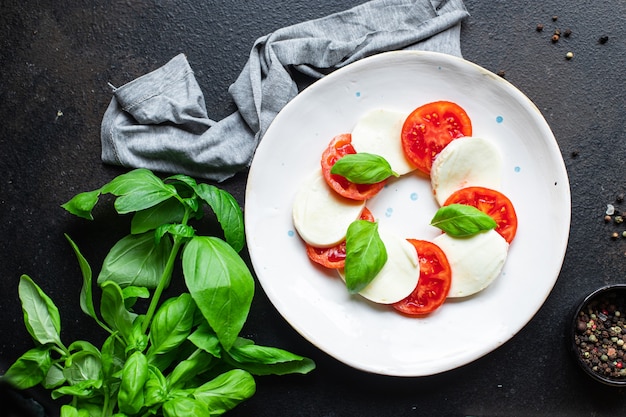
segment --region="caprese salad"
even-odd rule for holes
[[[431,313],[443,305],[446,299],[466,297],[480,292],[492,283],[501,273],[517,229],[517,217],[512,203],[501,191],[502,158],[497,146],[486,138],[473,136],[471,120],[462,107],[450,101],[438,101],[419,106],[408,114],[386,109],[376,109],[362,116],[350,133],[342,133],[333,138],[321,154],[320,167],[302,182],[294,198],[292,214],[294,227],[305,244],[307,254],[311,261],[338,272],[350,293],[358,294],[373,302],[390,305],[398,311],[409,316],[421,316]],[[433,195],[440,208],[433,216],[431,224],[443,232],[432,240],[401,236],[395,231],[376,221],[367,205],[385,186],[389,178],[416,174],[430,179]]]

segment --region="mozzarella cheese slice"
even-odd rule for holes
[[[501,185],[502,165],[502,158],[498,148],[488,140],[477,137],[463,137],[452,141],[438,154],[433,163],[431,170],[431,183],[433,192],[438,203],[442,206],[449,196],[459,189],[474,186],[479,186],[499,190]]]
[[[385,246],[388,257],[387,261],[381,270],[370,284],[358,293],[363,297],[373,302],[383,304],[389,304],[397,302],[407,297],[415,288],[418,282],[420,271],[417,253],[414,246],[406,240],[379,226],[379,234]],[[338,270],[341,277],[345,280],[343,270]]]
[[[329,187],[323,177],[321,170],[317,170],[303,181],[296,193],[292,211],[292,217],[295,228],[302,239],[307,243],[316,247],[332,247],[345,239],[346,232],[350,224],[355,220],[359,218],[365,205],[365,201],[358,201],[345,198],[338,194]]]
[[[352,132],[352,137],[351,144],[357,152],[376,154],[385,158],[390,165],[392,170],[400,175],[408,173],[416,169],[416,168],[406,157],[402,148],[401,141],[401,129],[408,114],[385,109],[377,109],[367,113],[358,120]]]
[[[493,229],[486,232],[478,234],[468,238],[457,238],[444,234],[438,236],[432,241],[444,251],[450,265],[452,278],[450,291],[448,297],[452,298],[465,297],[476,293],[487,287],[499,276],[506,261],[509,246],[504,238]]]

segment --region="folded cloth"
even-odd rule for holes
[[[238,110],[217,123],[208,117],[204,97],[185,56],[181,54],[156,70],[113,90],[113,98],[103,117],[101,132],[102,160],[107,163],[136,168],[141,167],[160,172],[188,174],[195,177],[222,181],[249,167],[256,147],[275,116],[300,90],[296,78],[309,78],[314,81],[335,70],[365,57],[385,51],[406,49],[436,51],[460,56],[460,23],[468,14],[461,0],[373,0],[345,11],[280,29],[256,40],[247,63],[229,91]]]

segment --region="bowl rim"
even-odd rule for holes
[[[626,297],[626,284],[611,284],[605,285],[594,290],[582,298],[582,300],[578,303],[568,324],[568,331],[570,338],[570,350],[574,357],[576,362],[583,371],[593,379],[606,385],[614,387],[626,387],[626,377],[619,380],[603,376],[593,371],[587,364],[582,361],[578,347],[575,342],[575,338],[577,331],[578,316],[582,309],[593,300],[597,298],[613,291],[622,291]]]

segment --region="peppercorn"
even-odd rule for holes
[[[611,298],[592,301],[581,310],[575,324],[576,330],[574,340],[581,362],[594,372],[606,377],[620,379],[626,377],[626,367],[624,363],[626,356],[626,329],[624,321],[621,317],[621,313],[626,307],[626,301],[625,297],[613,295],[604,295]]]
[[[537,24],[536,29],[539,33],[540,32],[543,30],[544,26],[543,24]]]
[[[566,37],[570,37],[572,33],[571,28],[570,30],[569,28],[565,30],[564,35]]]
[[[566,57],[566,59],[570,60],[571,59],[572,59],[574,55],[573,52],[569,51],[571,52],[567,52]]]
[[[624,193],[621,193],[616,196],[616,202],[618,203],[622,203],[624,201],[624,197],[625,197]]]
[[[623,223],[624,220],[622,216],[620,215],[616,215],[614,218],[614,222],[617,224],[619,224]]]
[[[613,232],[611,236],[613,238],[611,239],[615,239],[619,238],[619,234],[617,232]]]
[[[559,16],[554,15],[553,17],[552,15],[552,21],[557,21],[558,17]]]
[[[497,75],[503,78],[505,78],[505,71],[503,70],[499,70],[497,73]]]
[[[608,42],[609,38],[608,36],[604,35],[599,38],[599,42],[600,44],[604,44]]]
[[[551,39],[553,43],[555,43],[559,40],[560,36],[559,35],[555,33],[555,35],[554,33]]]

